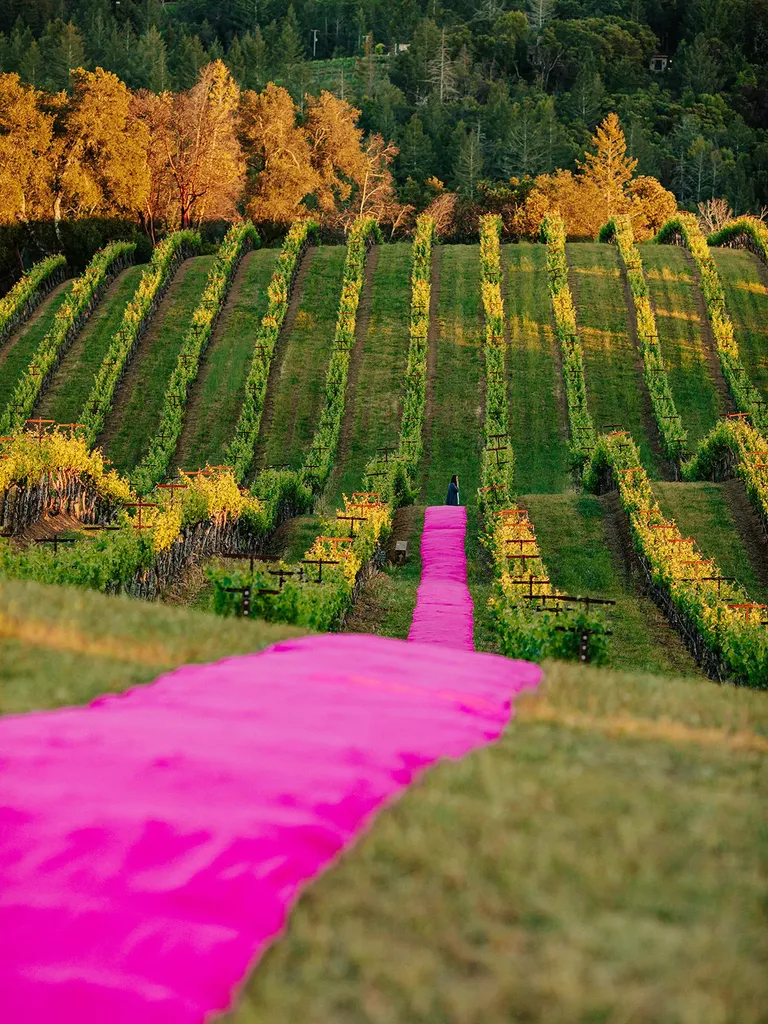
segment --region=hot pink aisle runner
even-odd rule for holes
[[[466,523],[466,508],[462,506],[432,506],[425,509],[425,520],[421,543],[422,574],[408,640],[473,651],[473,603],[466,584],[467,576],[465,545]]]
[[[247,970],[281,928],[302,884],[316,875],[352,841],[383,802],[395,797],[421,769],[443,756],[458,757],[497,738],[510,716],[512,696],[539,679],[538,667],[485,654],[471,654],[370,636],[334,635],[282,642],[262,653],[204,666],[186,666],[121,696],[103,697],[90,706],[0,719],[0,1019],[20,1024],[198,1024],[229,1005]]]

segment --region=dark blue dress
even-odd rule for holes
[[[447,505],[459,506],[459,488],[452,480],[449,484],[446,501]]]

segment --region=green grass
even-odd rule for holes
[[[285,345],[284,357],[273,395],[274,411],[266,436],[264,419],[259,442],[265,449],[264,466],[288,465],[295,469],[300,466],[317,424],[325,394],[325,378],[334,336],[346,253],[346,246],[328,246],[314,249],[308,257],[311,261],[306,276],[297,317],[289,336],[280,343]]]
[[[18,713],[34,709],[85,703],[100,693],[121,691],[132,685],[152,680],[160,673],[185,663],[214,661],[230,655],[257,651],[283,637],[299,635],[301,631],[292,627],[216,617],[185,609],[172,608],[122,597],[110,597],[80,589],[0,580],[0,713]]]
[[[688,434],[690,446],[694,448],[715,425],[720,411],[718,397],[710,371],[702,335],[705,327],[700,318],[696,303],[696,285],[691,264],[683,249],[673,246],[642,245],[640,249],[652,303],[655,310],[660,343],[677,409]]]
[[[214,257],[196,257],[181,266],[179,273],[184,275],[173,289],[170,305],[163,320],[150,326],[150,332],[156,331],[149,345],[133,357],[139,361],[134,367],[137,375],[128,377],[124,384],[130,390],[124,396],[116,395],[117,402],[106,422],[105,429],[109,439],[105,446],[106,453],[120,472],[130,472],[140,461],[147,449],[149,441],[160,425],[165,391],[194,311],[200,301]]]
[[[217,329],[205,356],[191,402],[187,408],[187,420],[173,464],[182,467],[200,467],[206,464],[217,465],[226,462],[225,447],[232,437],[240,414],[245,393],[245,384],[253,356],[253,346],[268,304],[267,287],[279,255],[279,248],[253,251],[244,258],[245,266],[232,287],[240,287],[239,292]]]
[[[86,403],[93,387],[94,378],[106,354],[113,336],[119,328],[125,308],[132,298],[140,282],[144,266],[130,267],[120,275],[96,308],[78,337],[64,356],[50,384],[36,409],[36,414],[62,423],[79,421],[82,417]]]
[[[432,256],[440,261],[440,291],[437,306],[437,378],[434,385],[431,422],[428,426],[430,443],[426,444],[421,466],[422,494],[425,504],[444,504],[450,476],[459,473],[462,504],[476,504],[476,490],[480,483],[480,452],[482,448],[483,404],[481,379],[484,372],[479,250],[478,246],[452,245],[437,248]]]
[[[764,397],[768,395],[768,286],[768,273],[759,263],[757,257],[747,251],[713,248],[711,251],[721,278],[725,293],[727,310],[734,322],[735,336],[742,361],[754,385],[761,390]]]
[[[0,411],[4,410],[10,401],[17,383],[23,375],[41,342],[54,323],[56,313],[65,300],[71,289],[70,283],[44,302],[41,313],[35,321],[22,330],[11,349],[5,345],[0,351]]]
[[[286,1024],[311,1020],[315,1024],[614,1024],[645,1020],[668,1024],[760,1024],[765,1018],[768,978],[763,968],[768,947],[762,909],[766,847],[760,753],[732,749],[728,734],[741,729],[766,736],[765,696],[702,682],[629,675],[551,664],[540,694],[518,699],[518,716],[497,744],[433,769],[398,802],[385,810],[352,851],[302,895],[285,933],[267,953],[243,991],[229,1024]]]
[[[654,477],[659,475],[647,428],[647,397],[638,350],[631,336],[628,312],[618,253],[615,247],[602,244],[579,243],[566,246],[579,330],[584,352],[586,384],[590,407],[598,432],[607,423],[617,423],[630,432],[639,447],[645,468]]]
[[[735,577],[745,586],[752,600],[768,603],[768,592],[761,584],[755,568],[741,539],[722,485],[711,483],[665,483],[653,485],[656,496],[664,513],[676,520],[684,536],[694,538],[698,543],[705,557],[714,559],[724,575]],[[763,547],[764,543],[762,536],[757,543]]]
[[[342,492],[348,495],[360,488],[363,471],[376,446],[395,446],[398,440],[409,340],[411,245],[406,242],[378,246],[378,261],[374,272],[371,310],[368,329],[362,341],[362,358],[357,386],[348,396],[345,416],[351,429],[346,457],[337,464],[329,480],[326,492],[335,504],[340,503]]]
[[[617,529],[621,524],[606,508],[606,502],[592,495],[570,493],[550,496],[527,495],[520,497],[519,506],[529,510],[550,578],[555,586],[575,596],[587,595],[617,600],[617,606],[610,611],[611,627],[609,662],[611,667],[622,670],[686,676],[700,676],[698,668],[662,614],[649,599],[641,595],[627,572]]]
[[[510,345],[507,351],[507,367],[509,379],[509,413],[510,433],[515,454],[515,488],[528,493],[553,493],[567,488],[570,482],[568,467],[567,423],[564,417],[561,371],[551,319],[551,309],[546,270],[546,249],[541,245],[522,243],[502,246],[502,259],[506,278],[504,298],[509,328]]]

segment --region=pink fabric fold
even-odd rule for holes
[[[425,509],[425,520],[421,543],[422,574],[408,640],[469,651],[474,650],[473,633],[473,603],[466,584],[467,576],[465,545],[466,523],[466,509],[461,506],[432,506]]]
[[[387,800],[394,798],[421,770],[443,756],[456,758],[497,738],[510,716],[513,695],[538,681],[539,668],[525,663],[368,636],[340,635],[287,640],[261,653],[205,666],[186,666],[123,695],[100,698],[89,707],[0,718],[0,1019],[27,1024],[196,1024],[227,1008],[248,970],[282,926],[301,886],[332,862]]]

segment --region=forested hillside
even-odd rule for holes
[[[201,67],[223,59],[240,88],[261,91],[271,80],[286,87],[305,115],[304,95],[327,89],[362,110],[361,128],[399,147],[393,169],[401,200],[421,209],[434,195],[433,177],[475,199],[487,194],[481,182],[502,182],[575,167],[596,124],[611,110],[619,113],[640,175],[657,177],[685,206],[724,196],[737,213],[768,204],[768,2],[761,0],[486,0],[481,4],[370,0],[319,5],[312,0],[229,0],[120,0],[6,0],[0,10],[0,68],[48,92],[72,89],[71,68],[111,69],[132,89],[183,91],[195,86]]]

